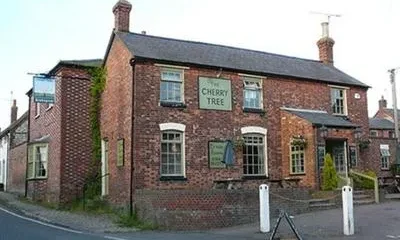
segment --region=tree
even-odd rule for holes
[[[336,171],[331,155],[329,153],[325,155],[324,160],[324,164],[322,176],[322,190],[327,191],[336,189],[338,184],[338,179]]]

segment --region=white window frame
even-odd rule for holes
[[[241,132],[242,136],[248,134],[258,134],[263,135],[264,139],[263,138],[264,144],[264,169],[265,174],[256,175],[252,175],[244,174],[244,172],[242,172],[244,176],[264,176],[268,177],[268,164],[267,145],[267,129],[262,127],[254,126],[247,126],[241,128]]]
[[[102,175],[101,184],[102,182],[101,195],[103,196],[107,196],[109,193],[109,143],[108,139],[103,139],[101,143],[101,153],[102,151],[101,160],[101,167]]]
[[[177,68],[169,67],[163,67],[161,68],[160,77],[160,102],[163,103],[184,103],[184,70],[183,68],[175,67]],[[181,84],[181,90],[180,95],[181,93],[180,99],[181,97],[180,101],[170,100],[166,99],[166,100],[161,98],[161,86],[162,82],[166,82],[179,83]],[[180,80],[163,79],[163,74],[164,72],[168,72],[179,73],[180,75]]]
[[[40,110],[41,104],[38,102],[34,102],[35,110],[34,108],[35,112],[35,117],[33,118],[38,118],[40,115],[41,111]]]
[[[27,169],[28,175],[28,179],[45,179],[48,177],[48,173],[49,169],[48,168],[49,152],[49,148],[47,143],[35,143],[37,144],[32,144],[28,146],[28,170]],[[38,146],[40,148],[44,148],[45,150],[45,155],[40,156],[42,157],[45,156],[45,160],[41,160],[45,171],[45,175],[44,176],[40,176],[38,175],[38,171],[36,170],[38,162],[37,157],[37,150]],[[29,165],[31,165],[32,163],[31,173],[29,170],[30,170]]]
[[[379,134],[377,130],[370,130],[370,135],[369,133],[370,137],[379,137]],[[372,133],[375,133],[375,136],[372,135]]]
[[[242,76],[243,86],[243,108],[246,109],[263,109],[263,87],[262,82],[263,84],[262,78],[253,76]],[[245,94],[246,90],[249,91],[258,91],[260,92],[259,107],[245,106]],[[256,85],[258,84],[259,86]]]
[[[381,144],[380,147],[380,153],[381,159],[380,166],[382,170],[389,170],[390,166],[390,157],[391,155],[389,149],[389,145],[385,144]]]
[[[306,155],[305,148],[304,146],[294,145],[291,142],[290,147],[290,174],[293,175],[301,175],[306,174],[306,164],[305,166],[306,160]],[[303,154],[303,169],[305,169],[301,172],[293,171],[293,154]],[[293,147],[296,148],[300,148],[297,150],[293,151],[292,149]],[[301,158],[297,159],[301,161]],[[297,170],[297,168],[299,166],[295,166]]]
[[[348,88],[337,86],[329,86],[331,87],[330,91],[331,99],[331,110],[332,108],[333,115],[346,116],[348,115],[347,100],[347,90]],[[332,91],[334,90],[343,91],[343,113],[335,113],[333,110],[333,103],[332,105],[334,98],[333,100]],[[336,102],[336,99],[335,100]]]
[[[167,177],[186,177],[186,168],[185,149],[186,145],[185,144],[185,130],[186,126],[184,124],[169,122],[170,123],[165,123],[159,124],[160,130],[160,176]],[[162,138],[162,134],[165,132],[179,132],[181,135],[182,140],[181,153],[181,160],[182,174],[163,174],[162,171],[162,157],[161,150]]]

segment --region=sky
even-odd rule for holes
[[[206,42],[251,49],[304,58],[318,60],[318,49],[315,42],[321,37],[321,22],[326,21],[326,16],[312,13],[317,12],[338,14],[342,16],[330,18],[330,36],[335,40],[334,51],[334,63],[336,67],[370,86],[368,93],[368,113],[372,117],[378,108],[378,101],[383,94],[388,101],[388,107],[393,106],[388,69],[400,67],[400,1],[394,0],[270,0],[130,0],[133,6],[131,13],[130,28],[131,32],[140,32],[144,30],[151,35]],[[10,122],[11,99],[16,99],[19,108],[18,117],[28,109],[28,99],[25,94],[32,86],[32,76],[27,73],[40,73],[47,72],[61,60],[103,58],[114,23],[112,7],[118,0],[2,0],[0,11],[0,94],[0,126],[3,130]],[[400,82],[400,69],[397,78]],[[396,91],[400,90],[399,82]]]

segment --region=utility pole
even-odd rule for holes
[[[395,132],[395,136],[397,140],[398,143],[399,141],[399,127],[398,118],[397,99],[396,88],[395,75],[395,71],[399,68],[394,68],[388,70],[390,74],[390,81],[392,85],[392,94],[393,104],[394,116]]]

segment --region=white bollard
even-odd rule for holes
[[[269,199],[269,189],[268,185],[264,184],[261,184],[259,188],[259,192],[260,212],[260,231],[264,233],[269,232],[270,230],[270,218]]]
[[[342,189],[343,210],[343,227],[344,235],[353,235],[354,233],[354,225],[353,204],[353,192],[352,187],[348,186],[344,186]]]

